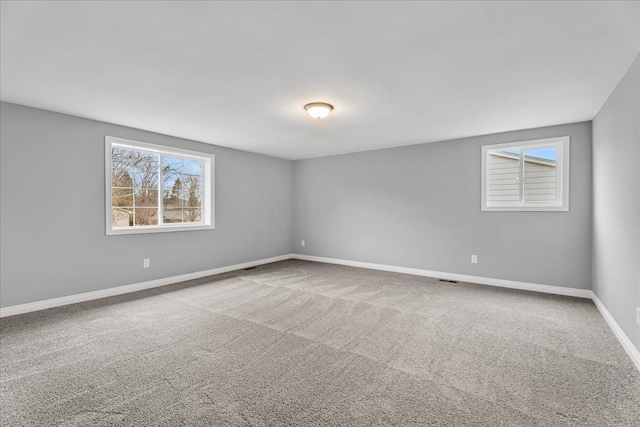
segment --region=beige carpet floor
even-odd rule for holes
[[[413,426],[640,426],[640,375],[591,301],[463,283],[453,284],[428,278],[292,260],[116,297],[1,319],[1,425],[6,426]]]

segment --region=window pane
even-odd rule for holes
[[[506,150],[494,150],[488,152],[488,160],[486,181],[487,187],[487,202],[489,205],[510,206],[518,205],[520,198],[519,194],[520,190],[519,180],[520,174],[520,149],[510,149]]]
[[[171,191],[165,191],[165,195],[163,198],[163,209],[172,209],[176,208],[179,209],[183,208],[181,199],[173,197],[171,197],[170,192]]]
[[[183,214],[183,219],[185,223],[190,222],[201,222],[201,209],[199,208],[185,208]]]
[[[116,146],[112,146],[112,162],[120,164],[131,164],[131,159],[133,155],[134,150],[129,149]]]
[[[201,207],[202,201],[202,183],[201,177],[197,176],[187,175],[183,177],[183,199],[185,207]]]
[[[135,151],[132,160],[132,169],[134,184],[134,188],[158,188],[158,155],[155,153],[144,151]]]
[[[131,150],[116,147],[112,147],[112,187],[125,187],[129,188],[133,187],[133,168],[131,159],[133,158],[133,151]]]
[[[158,225],[158,208],[135,208],[134,212],[135,214],[135,226],[141,226]]]
[[[549,203],[556,202],[557,186],[556,187],[557,152],[557,148],[553,147],[544,148],[528,149],[524,151],[524,202]]]
[[[112,188],[112,206],[117,207],[133,207],[133,189],[129,188]]]
[[[183,163],[182,174],[185,175],[189,175],[202,176],[202,161],[198,160],[188,159],[184,159]]]
[[[157,188],[158,182],[158,155],[152,152],[114,147],[112,149],[112,187]]]
[[[166,156],[162,156],[163,178],[174,182],[176,178],[182,174],[183,162],[181,158]]]
[[[155,189],[135,189],[135,207],[158,207],[158,191]]]
[[[131,208],[127,209],[123,208],[113,207],[112,210],[112,227],[128,227],[133,226],[133,211]]]
[[[184,187],[182,177],[178,175],[179,176],[175,176],[170,180],[165,180],[163,195],[163,202],[166,207],[183,207],[184,191]]]
[[[163,210],[163,222],[166,223],[182,223],[182,209],[178,208],[169,208]]]
[[[133,188],[133,172],[123,167],[114,165],[112,172],[112,186],[114,187],[129,188]]]

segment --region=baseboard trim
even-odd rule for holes
[[[355,267],[385,271],[457,281],[474,283],[493,286],[531,291],[584,298],[592,298],[592,291],[590,290],[562,287],[523,282],[508,280],[466,275],[413,268],[388,265],[323,257],[299,254],[293,254],[294,259],[343,265]]]
[[[588,290],[553,286],[507,280],[434,271],[404,267],[323,257],[299,254],[293,254],[294,259],[334,264],[385,271],[450,280],[482,284],[492,286],[532,291],[591,299],[635,365],[640,371],[640,352],[636,348],[592,290]]]
[[[134,292],[233,271],[290,259],[295,259],[392,272],[466,282],[508,288],[561,295],[592,299],[596,306],[634,364],[640,371],[640,353],[619,326],[603,304],[591,290],[578,289],[475,276],[372,263],[298,254],[287,254],[268,258],[186,274],[174,276],[101,290],[2,308],[0,308],[0,317],[5,317],[118,295]]]
[[[82,302],[158,287],[190,280],[247,268],[270,263],[281,261],[292,258],[293,254],[287,254],[278,256],[227,266],[169,277],[133,284],[121,286],[73,295],[29,303],[2,308],[0,308],[0,317],[6,317],[36,311]]]
[[[640,371],[640,352],[633,344],[608,311],[604,305],[592,291],[592,299],[601,314],[633,362],[638,370]]]

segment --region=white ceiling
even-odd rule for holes
[[[640,2],[381,2],[112,2],[1,2],[1,100],[17,103],[288,159],[296,159],[427,142],[592,119],[640,50]],[[336,109],[326,120],[312,121],[302,108],[310,101],[330,102]]]

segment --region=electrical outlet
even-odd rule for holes
[[[149,268],[150,266],[150,259],[144,259],[143,262],[143,268]]]
[[[640,307],[636,307],[636,322],[639,327],[640,325]]]
[[[301,246],[304,247],[305,247],[306,244],[304,240],[301,241]]]
[[[476,255],[471,255],[471,263],[477,264],[478,262],[478,256]]]

